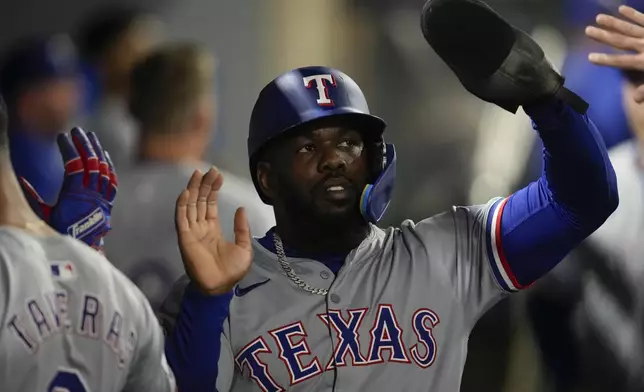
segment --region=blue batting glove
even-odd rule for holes
[[[65,163],[65,175],[63,185],[56,204],[52,206],[45,204],[36,191],[26,179],[20,178],[21,183],[32,208],[36,211],[43,220],[60,233],[72,236],[99,250],[102,250],[103,238],[110,229],[110,216],[117,190],[117,178],[109,155],[103,149],[94,133],[85,133],[81,128],[73,128],[69,134],[62,134],[58,136],[58,145]]]

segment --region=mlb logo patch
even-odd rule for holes
[[[52,275],[56,280],[62,280],[62,281],[74,279],[76,276],[76,271],[75,267],[72,263],[67,261],[61,262],[52,262],[50,266]]]

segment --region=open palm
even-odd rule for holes
[[[644,72],[644,14],[628,6],[619,6],[619,14],[627,20],[624,20],[610,15],[602,14],[598,15],[596,19],[598,26],[590,26],[586,28],[586,35],[596,41],[610,46],[614,49],[628,52],[615,54],[603,53],[593,53],[589,54],[589,60],[594,64],[613,67],[625,70]],[[634,98],[639,103],[644,102],[644,86],[638,86]]]
[[[222,294],[229,291],[242,279],[249,269],[252,261],[252,251],[249,225],[243,208],[239,208],[236,212],[234,220],[234,227],[235,237],[234,242],[226,241],[222,235],[218,214],[217,200],[219,191],[223,183],[223,176],[213,167],[205,175],[199,170],[194,172],[186,188],[177,199],[175,218],[180,250],[187,274],[202,292],[209,294]]]

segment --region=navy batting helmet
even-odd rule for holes
[[[384,143],[383,135],[386,125],[382,119],[370,113],[365,97],[357,84],[348,76],[340,71],[328,67],[313,66],[295,69],[279,76],[262,89],[252,111],[249,130],[248,147],[251,175],[259,195],[265,203],[270,204],[270,200],[263,194],[258,184],[257,173],[257,163],[258,152],[270,141],[303,125],[327,118],[344,118],[348,121],[359,120],[364,126],[364,131],[372,132],[382,147],[382,155],[378,157],[379,172],[375,181],[364,188],[360,202],[360,209],[366,220],[376,223],[382,218],[389,204],[394,187],[396,157],[394,145]]]

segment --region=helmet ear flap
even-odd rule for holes
[[[378,171],[372,182],[366,186],[362,193],[360,201],[360,209],[363,216],[367,221],[375,224],[379,222],[382,218],[389,205],[392,195],[395,181],[396,161],[396,153],[393,144],[385,144],[382,139],[382,150],[379,144],[377,144],[375,150],[379,152],[382,151],[383,155],[377,154],[377,159],[373,160],[374,164],[383,165]]]

